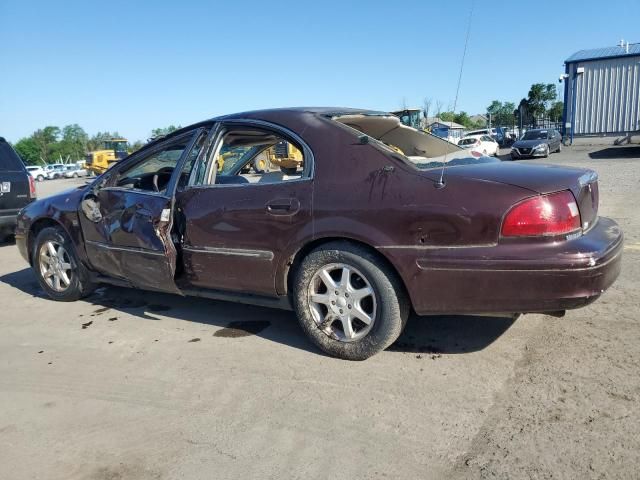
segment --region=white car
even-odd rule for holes
[[[487,156],[492,155],[498,156],[499,151],[499,145],[493,138],[488,135],[468,135],[464,137],[458,142],[458,146],[465,149],[469,149],[480,153]]]
[[[64,177],[69,178],[75,178],[83,176],[87,176],[88,173],[86,169],[82,168],[77,165],[71,165],[67,166],[63,174]]]
[[[57,164],[50,164],[45,167],[47,178],[51,179],[55,179],[62,178],[66,165],[58,162]]]
[[[40,182],[45,180],[47,177],[47,173],[42,167],[38,166],[26,166],[27,170],[30,175],[36,180]]]

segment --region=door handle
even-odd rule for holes
[[[291,199],[279,199],[273,200],[267,203],[266,208],[267,212],[273,215],[293,215],[299,210],[300,206],[298,199],[289,198]]]

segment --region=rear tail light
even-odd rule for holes
[[[30,197],[31,199],[35,199],[37,197],[35,181],[33,177],[34,176],[28,175],[29,183],[29,191]]]
[[[525,200],[513,206],[506,215],[503,221],[501,233],[505,237],[522,236],[550,236],[567,234],[579,230],[581,226],[580,213],[574,195],[567,190],[551,194],[539,196]]]

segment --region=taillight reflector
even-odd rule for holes
[[[35,181],[33,177],[29,174],[28,176],[29,182],[30,198],[34,199],[37,197]]]
[[[534,197],[523,201],[513,206],[504,218],[501,231],[503,236],[549,236],[567,234],[580,229],[581,225],[579,209],[572,193],[567,190],[551,194]]]

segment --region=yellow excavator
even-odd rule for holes
[[[422,110],[418,108],[408,108],[402,110],[390,112],[392,114],[399,117],[401,123],[405,125],[416,129],[417,130],[421,130],[422,128],[421,114]]]
[[[274,167],[279,167],[284,174],[291,175],[295,174],[298,168],[303,162],[303,156],[302,152],[289,142],[282,140],[258,154],[251,163],[245,167],[244,171],[248,172],[252,169],[257,173],[262,173],[270,171]],[[224,167],[225,161],[231,161],[232,158],[247,152],[245,151],[236,151],[223,152],[218,159],[218,172],[222,171]]]
[[[127,156],[128,154],[127,148],[128,144],[128,140],[124,138],[112,138],[103,142],[103,149],[94,151],[88,153],[86,159],[86,167],[90,174],[99,175],[103,173],[114,164]]]
[[[298,168],[302,164],[303,160],[302,152],[289,142],[282,140],[266,150],[256,157],[254,163],[256,170],[265,171],[269,165],[279,167],[282,172],[288,175],[294,175]]]

